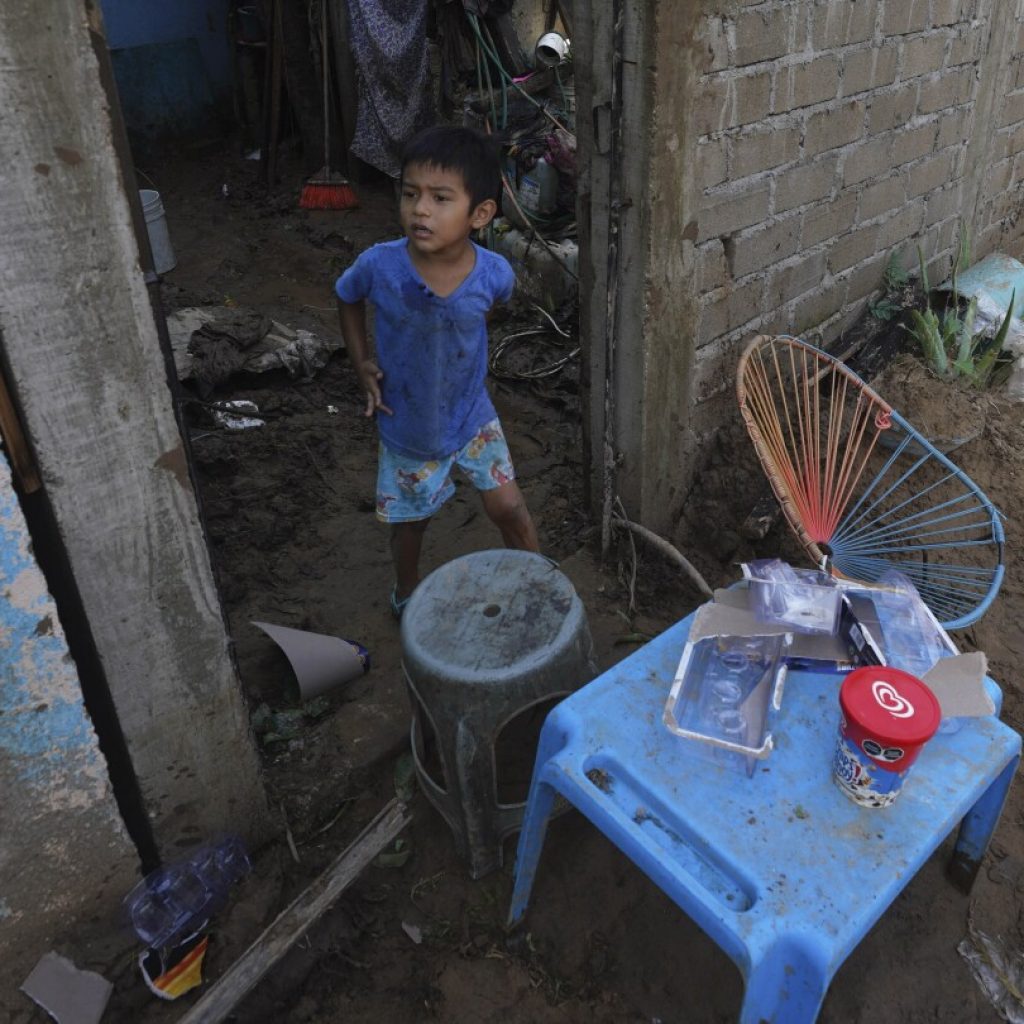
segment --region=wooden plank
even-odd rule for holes
[[[178,1024],[219,1024],[270,969],[332,904],[369,864],[402,830],[411,820],[403,803],[394,798],[344,852],[275,919],[220,979],[180,1020]]]
[[[584,406],[583,431],[586,501],[593,516],[601,516],[606,472],[604,446],[607,412],[606,349],[610,204],[609,119],[611,84],[612,23],[608,4],[590,3],[577,8],[577,31],[572,41],[577,57],[574,70],[577,95],[577,128],[581,161],[577,195],[577,215],[580,251],[580,329],[584,352],[581,370]]]
[[[551,10],[556,13],[561,22],[567,36],[571,40],[575,39],[573,24],[573,3],[569,0],[553,0],[552,6]]]
[[[7,387],[5,378],[0,373],[0,437],[3,441],[15,476],[22,491],[27,494],[35,493],[41,486],[40,477],[22,428],[20,420]]]
[[[359,161],[348,151],[356,130],[358,106],[358,85],[355,62],[351,49],[347,7],[344,0],[332,0],[328,7],[330,40],[332,48],[331,59],[336,87],[337,101],[336,109],[341,122],[338,150],[344,160],[337,166],[345,168],[346,176],[352,181],[358,183],[360,179]]]
[[[508,13],[489,16],[485,19],[497,54],[503,67],[516,78],[526,73],[532,69],[524,52],[522,42],[519,38],[511,17]]]
[[[271,0],[271,23],[268,29],[268,49],[266,55],[266,84],[263,103],[265,121],[263,142],[261,152],[261,174],[264,185],[272,189],[276,182],[276,174],[281,114],[281,98],[283,67],[283,42],[281,26],[281,0]]]

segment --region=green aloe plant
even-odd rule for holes
[[[985,335],[973,335],[973,320],[978,302],[973,298],[967,312],[970,316],[970,327],[963,332],[956,360],[952,364],[957,375],[967,378],[977,387],[982,388],[987,385],[1005,344],[1015,304],[1015,292],[1013,290],[1009,307],[993,339],[989,342]]]
[[[960,271],[969,259],[969,250],[961,237],[960,251],[952,275],[952,306],[937,314],[929,305],[923,310],[910,310],[911,326],[906,328],[919,344],[926,362],[937,375],[949,379],[962,378],[979,388],[984,388],[988,383],[1007,337],[1015,303],[1015,293],[994,338],[990,340],[984,333],[975,333],[974,328],[977,311],[977,300],[972,297],[965,310],[961,311],[957,280]],[[918,245],[921,285],[926,298],[931,291],[922,249]]]

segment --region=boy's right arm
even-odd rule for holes
[[[338,298],[339,317],[342,335],[351,361],[357,373],[361,385],[367,396],[365,415],[370,418],[378,410],[391,415],[393,410],[383,404],[379,383],[383,378],[383,374],[375,361],[370,358],[369,347],[366,334],[365,301],[348,303]]]

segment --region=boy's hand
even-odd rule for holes
[[[383,378],[383,373],[373,360],[365,360],[359,364],[358,372],[359,380],[367,396],[367,401],[364,415],[371,418],[377,410],[389,415],[393,415],[393,410],[382,403],[380,387],[378,382]]]

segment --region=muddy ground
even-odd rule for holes
[[[373,516],[376,443],[345,356],[338,355],[309,383],[279,373],[233,381],[213,397],[253,399],[268,422],[262,429],[231,433],[211,427],[201,405],[191,405],[193,447],[212,553],[249,708],[296,709],[291,674],[282,656],[251,623],[254,618],[350,637],[371,650],[373,671],[330,697],[323,715],[306,719],[295,738],[262,744],[268,790],[280,828],[218,927],[205,974],[212,981],[394,794],[407,748],[409,712],[400,678],[398,632],[387,607],[390,569],[385,532]],[[511,887],[512,845],[502,871],[470,883],[438,814],[417,794],[404,864],[371,867],[234,1015],[244,1024],[325,1024],[332,1021],[562,1022],[585,1021],[713,1022],[733,1020],[742,994],[739,975],[729,960],[628,861],[575,813],[552,825],[526,929],[511,940],[502,929]],[[389,183],[359,185],[360,209],[341,213],[298,210],[299,169],[286,162],[281,184],[269,197],[255,183],[256,166],[226,152],[205,152],[146,172],[163,196],[179,266],[165,278],[167,306],[228,302],[251,306],[292,325],[336,336],[332,282],[357,251],[398,231]],[[999,1020],[956,951],[972,904],[976,925],[1019,950],[1024,944],[1024,787],[1017,783],[971,900],[957,894],[942,875],[949,843],[929,862],[845,964],[831,986],[820,1020],[828,1022],[992,1022]],[[579,398],[572,371],[538,389],[525,384],[495,385],[495,398],[544,547],[574,582],[588,610],[601,666],[606,667],[696,607],[700,594],[656,555],[639,551],[635,613],[629,610],[629,551],[602,563],[583,503]],[[1024,654],[1024,579],[1014,556],[1022,540],[1016,513],[1024,498],[1021,410],[989,401],[984,435],[957,453],[957,458],[1007,513],[1009,573],[994,611],[959,639],[985,651],[1006,692],[1004,718],[1019,729],[1024,715],[1017,659]],[[712,442],[677,536],[713,586],[736,579],[739,559],[797,551],[780,525],[754,546],[740,538],[739,527],[763,481],[736,415]],[[424,568],[499,542],[472,493],[463,485],[428,532]],[[176,1020],[186,1004],[160,1005],[145,991],[128,954],[106,972],[117,984],[106,1020],[152,1024]],[[296,863],[284,838],[286,821],[300,860]]]

